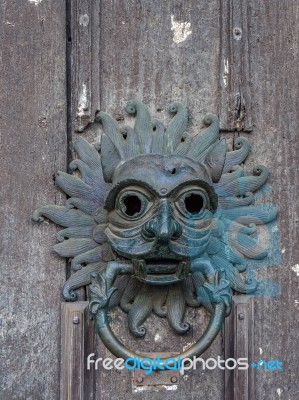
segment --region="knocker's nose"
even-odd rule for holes
[[[156,216],[145,224],[143,228],[143,235],[145,239],[150,240],[157,239],[161,241],[165,242],[176,239],[180,237],[182,233],[182,228],[180,224],[172,218],[170,205],[169,205],[167,200],[162,200],[160,207]]]

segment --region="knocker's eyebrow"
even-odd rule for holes
[[[198,185],[199,189],[204,189],[207,193],[209,197],[210,201],[211,208],[212,210],[216,210],[218,205],[218,197],[214,189],[205,181],[199,179],[196,179],[181,183],[178,185],[167,194],[167,196],[170,196],[175,195],[185,187],[190,187]]]
[[[201,188],[207,191],[210,198],[212,209],[217,208],[218,198],[213,188],[206,182],[198,179],[190,180],[187,182],[183,182],[179,184],[169,191],[161,191],[165,188],[161,188],[160,191],[155,190],[153,187],[146,182],[142,180],[132,179],[128,179],[120,182],[115,185],[108,194],[104,204],[104,209],[111,210],[114,206],[116,196],[120,190],[130,185],[138,184],[138,185],[142,184],[152,195],[158,197],[163,198],[171,196],[175,194],[183,188],[189,186],[193,185],[197,185]]]
[[[193,179],[195,180],[188,180],[187,182],[183,182],[179,184],[168,193],[166,194],[169,196],[174,194],[178,192],[184,188],[184,187],[197,186],[199,187],[197,188],[203,189],[207,192],[210,197],[213,196],[214,196],[215,199],[217,199],[217,197],[213,188],[206,182],[202,180],[198,179]]]

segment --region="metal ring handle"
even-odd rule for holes
[[[185,358],[191,358],[195,356],[200,356],[212,343],[221,329],[225,316],[225,303],[217,303],[215,306],[214,312],[211,316],[209,323],[204,333],[196,343],[192,346],[175,357],[171,357],[176,361],[169,360],[166,366],[174,366],[174,363],[178,361],[178,357],[180,356],[181,360]],[[95,328],[102,341],[111,353],[120,358],[127,359],[137,357],[143,360],[144,356],[143,356],[129,349],[115,336],[110,327],[109,324],[107,312],[107,307],[99,308],[97,313],[94,318],[95,322]],[[160,363],[161,369],[165,368],[165,363],[166,359],[161,358]],[[149,365],[149,361],[145,360],[143,361],[145,366]],[[153,361],[151,357],[145,357],[149,359]],[[132,364],[131,359],[128,364]]]
[[[111,353],[120,358],[126,359],[137,357],[143,360],[143,356],[127,348],[114,334],[109,326],[108,311],[109,300],[116,289],[112,287],[114,281],[119,274],[134,275],[134,270],[133,265],[128,262],[123,262],[113,261],[108,263],[106,270],[101,273],[95,273],[91,275],[91,280],[92,284],[89,288],[89,310],[95,322],[95,328],[102,341]],[[208,291],[215,305],[208,325],[204,333],[195,344],[175,357],[173,361],[168,360],[167,365],[174,366],[174,362],[178,362],[178,356],[181,359],[199,356],[211,345],[219,332],[230,307],[231,297],[229,284],[223,277],[219,282],[218,273],[215,277],[215,281],[214,285],[208,284],[204,285]],[[161,358],[160,365],[162,370],[165,365],[166,359]],[[144,360],[144,365],[149,367],[149,361]],[[152,361],[151,357],[145,357]],[[132,364],[133,361],[128,363]]]

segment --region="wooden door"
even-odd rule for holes
[[[89,391],[94,399],[262,399],[296,399],[298,395],[298,247],[297,161],[298,135],[298,40],[299,12],[296,0],[264,2],[257,0],[165,1],[127,0],[81,0],[69,1],[39,0],[15,1],[1,3],[1,104],[1,144],[2,274],[2,349],[4,365],[2,380],[1,399],[60,399],[60,382],[64,372],[60,367],[61,350],[60,325],[60,291],[70,268],[51,250],[56,241],[54,225],[33,225],[30,218],[33,210],[41,204],[63,204],[64,197],[54,186],[55,172],[66,169],[73,156],[72,142],[79,134],[93,143],[100,137],[101,129],[93,120],[97,110],[108,112],[121,122],[124,118],[123,108],[127,100],[140,99],[147,105],[153,115],[166,122],[170,119],[166,108],[172,100],[181,100],[190,109],[190,132],[197,132],[201,127],[201,120],[208,111],[220,114],[222,134],[232,146],[234,137],[244,136],[250,140],[252,149],[245,167],[249,169],[255,164],[266,164],[271,171],[270,182],[272,188],[263,200],[279,205],[278,228],[282,258],[280,265],[261,268],[258,272],[260,277],[272,279],[280,288],[279,296],[254,298],[249,306],[238,297],[235,304],[245,303],[246,330],[237,322],[240,308],[205,354],[205,358],[229,355],[240,338],[252,361],[277,359],[283,362],[283,371],[259,371],[242,376],[232,376],[219,369],[193,371],[180,380],[180,384],[161,388],[136,388],[128,371],[96,371],[94,385]],[[147,337],[143,340],[135,340],[126,330],[126,317],[119,309],[112,312],[112,327],[124,342],[140,351],[175,351],[187,346],[200,336],[208,319],[202,311],[189,309],[186,317],[192,324],[192,330],[182,337],[173,334],[163,320],[153,316],[147,321]],[[97,338],[93,346],[99,357],[111,356]],[[85,291],[80,291],[80,299],[85,300]]]

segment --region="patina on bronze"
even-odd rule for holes
[[[153,121],[147,108],[140,101],[130,101],[124,110],[136,117],[134,129],[128,126],[120,127],[114,119],[106,113],[99,112],[95,119],[103,124],[102,142],[92,146],[82,138],[78,138],[74,146],[79,158],[71,162],[70,167],[80,172],[81,178],[60,172],[56,179],[57,185],[70,197],[66,202],[66,206],[47,206],[37,209],[32,218],[40,222],[45,217],[65,228],[57,234],[60,243],[53,247],[60,256],[73,258],[71,263],[74,273],[65,284],[63,294],[66,300],[76,301],[75,289],[89,285],[90,312],[95,322],[96,330],[109,350],[118,357],[127,358],[140,355],[124,346],[114,335],[109,326],[107,309],[119,305],[128,315],[128,325],[132,334],[138,337],[145,335],[144,322],[152,312],[161,317],[166,317],[173,330],[180,334],[187,332],[191,326],[184,320],[185,307],[204,307],[211,315],[210,322],[204,334],[191,348],[180,354],[181,358],[201,355],[211,344],[221,328],[224,318],[230,311],[232,290],[242,293],[253,293],[259,283],[253,279],[243,280],[240,273],[247,270],[247,260],[257,260],[267,257],[267,251],[255,236],[257,225],[270,223],[276,216],[276,208],[260,205],[253,205],[254,193],[264,185],[268,177],[268,170],[260,165],[254,168],[252,175],[246,175],[242,165],[250,150],[249,142],[243,138],[237,138],[234,143],[234,151],[228,151],[225,140],[219,138],[219,122],[216,115],[210,114],[204,119],[205,129],[194,137],[188,133],[188,113],[186,107],[177,101],[171,104],[170,111],[175,114],[166,130],[160,121]]]

